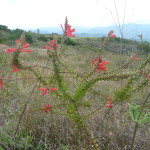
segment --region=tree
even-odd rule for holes
[[[12,30],[10,33],[9,38],[10,40],[14,40],[19,39],[21,35],[24,31],[25,30],[20,29],[14,29],[16,30]]]
[[[8,27],[4,25],[0,25],[0,30],[7,31],[5,32],[10,32],[12,30],[8,29]]]

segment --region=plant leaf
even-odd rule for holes
[[[129,106],[129,112],[132,119],[132,120],[137,122],[138,120],[139,114],[138,110],[138,106],[134,104],[128,104]]]
[[[150,113],[147,113],[144,118],[143,118],[139,120],[138,121],[139,124],[143,124],[147,122],[150,122]]]

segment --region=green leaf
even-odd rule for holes
[[[128,104],[129,106],[129,112],[132,119],[132,120],[137,122],[138,120],[139,114],[138,110],[138,106],[134,104]]]
[[[139,124],[143,124],[147,122],[150,122],[150,113],[147,113],[144,118],[143,118],[139,120],[138,121]]]
[[[77,103],[77,106],[80,107],[91,107],[92,103],[92,100],[87,100],[89,101],[84,101]]]
[[[76,111],[75,108],[74,104],[69,104],[68,107],[68,114],[75,114]]]

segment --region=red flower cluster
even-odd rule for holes
[[[50,93],[50,91],[48,90],[55,91],[58,89],[54,88],[50,88],[48,89],[45,85],[45,88],[39,88],[39,90],[44,91],[42,93],[43,97],[46,93]]]
[[[20,70],[13,64],[12,63],[13,69],[11,72],[16,72]]]
[[[146,77],[149,83],[150,83],[150,75],[148,74],[146,74]]]
[[[94,61],[94,59],[91,60],[92,62],[96,67],[96,71],[99,75],[100,71],[99,70],[107,71],[105,65],[109,63],[105,61],[104,61],[101,59],[97,57]]]
[[[105,98],[107,99],[107,101],[104,106],[108,108],[112,107],[113,106],[111,101],[110,97]]]
[[[51,110],[51,106],[48,104],[44,104],[44,108],[40,108],[40,110],[47,112]]]
[[[24,45],[20,48],[20,52],[31,52],[31,50],[25,50],[25,48],[28,48],[29,44],[30,43],[24,43]],[[17,48],[9,48],[3,51],[5,53],[13,52],[16,52]],[[18,47],[21,41],[20,40],[16,40],[16,44]]]
[[[134,59],[138,61],[141,59],[133,56],[136,54],[132,53],[130,57],[132,58],[130,59]]]
[[[108,37],[113,38],[117,37],[116,36],[114,33],[113,35],[114,31],[112,30],[108,32]]]
[[[0,88],[3,88],[4,84],[3,85],[3,81],[0,77]]]
[[[76,29],[71,29],[71,25],[67,24],[66,26],[65,24],[65,30],[62,25],[61,23],[61,27],[63,31],[65,36],[75,37],[73,36],[76,36],[71,33],[76,31],[74,30]]]
[[[48,50],[50,49],[54,49],[55,45],[56,47],[57,45],[55,40],[51,40],[50,42],[47,42],[50,47],[46,46],[43,47]]]

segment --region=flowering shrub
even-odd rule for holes
[[[72,33],[76,30],[72,29],[68,22],[67,18],[66,18],[64,26],[62,24],[61,26],[63,33],[61,44],[57,44],[57,38],[55,37],[49,42],[47,42],[48,46],[43,46],[47,51],[48,58],[46,66],[50,60],[53,66],[52,70],[53,72],[49,78],[50,79],[43,78],[42,74],[45,68],[44,66],[42,70],[43,71],[39,72],[32,66],[29,66],[22,63],[20,59],[20,52],[31,52],[31,50],[27,50],[29,43],[25,43],[24,33],[19,40],[16,40],[16,44],[17,48],[9,48],[3,51],[7,53],[13,52],[12,60],[12,64],[13,68],[12,72],[16,72],[22,70],[29,71],[27,72],[32,72],[35,77],[37,81],[29,98],[25,104],[21,115],[14,131],[13,137],[15,138],[17,132],[23,117],[25,113],[32,94],[36,89],[43,93],[39,93],[43,96],[53,93],[58,101],[59,105],[64,106],[61,113],[56,113],[59,115],[67,116],[70,121],[74,123],[77,128],[82,130],[88,139],[89,143],[88,147],[95,150],[100,150],[99,146],[93,136],[91,136],[89,131],[86,126],[85,119],[89,117],[96,112],[102,109],[106,109],[111,110],[117,102],[129,100],[133,92],[140,90],[148,84],[149,80],[149,75],[150,70],[146,66],[150,61],[150,56],[148,56],[145,62],[141,64],[139,68],[135,72],[131,72],[119,73],[117,72],[125,68],[134,60],[141,60],[136,57],[135,58],[133,53],[128,59],[127,62],[120,67],[116,69],[110,70],[106,67],[112,64],[108,61],[103,59],[102,52],[105,46],[110,38],[114,38],[116,37],[113,31],[108,32],[108,35],[101,45],[98,53],[95,59],[91,60],[92,64],[92,68],[87,72],[83,74],[73,71],[69,69],[62,63],[61,58],[64,40],[68,37],[72,37],[76,36]],[[91,92],[95,93],[91,89],[95,86],[98,81],[109,81],[107,80],[116,81],[122,81],[124,78],[128,81],[124,84],[120,90],[116,91],[113,97],[111,95],[107,95],[100,93],[101,96],[105,99],[103,103],[100,107],[93,110],[88,114],[82,111],[91,105],[85,99],[87,93]],[[65,79],[66,77],[61,73],[65,72],[71,72],[70,74],[75,76],[80,79],[78,84],[75,88],[73,92],[70,91],[68,84]],[[61,108],[57,106],[52,107],[54,106],[49,103],[47,104],[43,104],[44,107],[39,106],[38,111],[43,111],[47,113],[49,112],[54,113]],[[1,89],[5,87],[5,85],[3,82],[4,78],[0,77],[0,87]],[[143,81],[138,85],[136,83],[139,77],[144,77]],[[133,85],[135,86],[135,89],[132,89]],[[50,84],[53,83],[53,86]],[[37,86],[40,85],[40,87]]]

